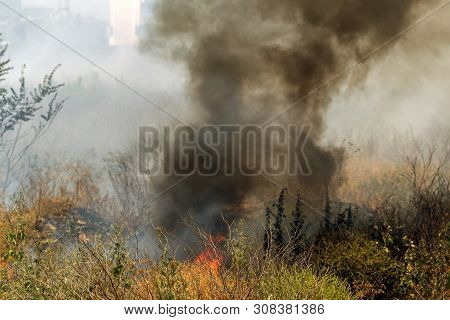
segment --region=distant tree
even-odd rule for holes
[[[276,205],[277,209],[277,213],[273,229],[273,237],[274,243],[278,251],[282,251],[285,245],[283,233],[283,221],[285,217],[285,201],[287,190],[287,188],[283,188],[279,196],[278,200],[278,204]]]
[[[328,187],[326,187],[325,203],[324,218],[324,226],[326,231],[328,231],[332,229],[333,225],[331,220],[332,218],[332,213],[330,199],[329,194]]]
[[[0,193],[3,194],[7,190],[16,171],[22,160],[34,143],[43,135],[62,108],[65,100],[58,100],[58,89],[62,87],[62,84],[54,84],[54,74],[59,66],[55,67],[43,80],[36,88],[27,89],[24,74],[25,67],[23,65],[22,74],[19,80],[19,85],[17,89],[10,87],[7,88],[0,86]],[[10,60],[5,57],[8,46],[0,44],[0,85],[5,81],[5,78],[12,69],[10,66]]]
[[[265,226],[264,239],[263,245],[264,251],[266,255],[270,255],[271,248],[273,235],[272,234],[271,216],[273,214],[270,208],[271,207],[266,207],[265,216],[266,222]]]
[[[300,255],[304,248],[304,242],[306,237],[305,228],[305,220],[306,222],[305,216],[303,212],[302,205],[302,200],[300,192],[297,192],[295,209],[292,213],[293,217],[293,220],[291,224],[291,230],[290,234],[292,243],[293,243],[292,254],[294,259]]]
[[[341,229],[345,228],[347,223],[347,218],[346,216],[348,209],[342,210],[342,204],[340,203],[338,211],[338,213],[336,221],[336,225],[337,229],[341,230]]]
[[[347,228],[350,229],[353,227],[353,220],[352,205],[350,204],[348,209],[347,212],[347,218],[346,225],[347,223]]]

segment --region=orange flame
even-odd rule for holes
[[[220,250],[217,246],[221,244],[226,238],[222,235],[218,235],[214,236],[209,236],[207,245],[205,250],[198,255],[194,260],[194,263],[206,266],[215,273],[218,273],[219,266],[224,262],[224,256]]]

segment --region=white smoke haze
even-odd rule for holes
[[[10,85],[15,85],[20,74],[22,65],[26,64],[26,78],[30,86],[38,82],[57,65],[61,65],[55,78],[66,86],[60,91],[60,96],[69,98],[63,110],[45,136],[33,149],[37,152],[60,152],[67,151],[77,153],[94,149],[101,154],[112,150],[125,149],[129,146],[136,143],[138,126],[166,119],[167,115],[155,108],[151,103],[140,97],[84,59],[21,18],[10,12],[12,20],[21,21],[27,27],[27,36],[23,38],[5,35],[9,46],[8,55],[15,68],[8,79]],[[183,80],[183,70],[149,54],[140,54],[137,45],[133,47],[111,47],[107,45],[108,37],[109,1],[96,0],[94,1],[70,1],[71,17],[66,21],[59,20],[49,21],[36,19],[36,23],[80,54],[85,56],[122,81],[167,110],[181,115],[189,113],[183,109],[181,91]],[[23,11],[32,8],[44,8],[56,11],[62,1],[23,1]]]
[[[450,108],[447,91],[450,81],[445,75],[450,71],[450,47],[446,41],[450,36],[450,31],[448,27],[449,10],[445,10],[425,22],[397,41],[393,49],[388,54],[367,62],[367,65],[359,66],[354,72],[362,69],[369,68],[369,73],[366,80],[356,86],[352,85],[343,88],[339,95],[335,96],[327,116],[328,140],[338,136],[347,138],[356,142],[361,142],[375,135],[378,140],[389,144],[389,140],[394,133],[401,134],[412,133],[418,136],[432,138],[429,135],[433,127],[441,127],[449,129]]]

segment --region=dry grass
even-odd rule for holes
[[[124,232],[112,228],[107,236],[78,233],[69,246],[56,237],[48,219],[57,217],[64,222],[77,206],[108,213],[108,208],[127,208],[127,217],[136,194],[114,201],[101,188],[100,178],[93,169],[81,162],[62,162],[51,165],[34,167],[23,182],[22,190],[10,206],[0,207],[0,299],[303,299],[448,298],[447,288],[449,269],[448,215],[449,211],[448,167],[443,166],[426,156],[410,158],[405,162],[378,161],[356,156],[346,161],[344,169],[346,178],[337,195],[341,200],[374,208],[376,220],[372,226],[361,226],[349,233],[337,231],[331,235],[310,239],[308,249],[295,261],[279,257],[269,257],[262,252],[262,234],[249,236],[249,232],[241,232],[241,227],[231,227],[225,243],[212,247],[224,258],[200,259],[181,262],[171,255],[167,243],[161,242],[158,259],[150,258],[145,252],[133,250],[123,238]],[[126,224],[127,231],[134,224]],[[121,217],[120,212],[110,215]]]
[[[0,298],[5,299],[348,299],[352,297],[346,285],[331,274],[318,275],[310,268],[302,268],[270,260],[264,261],[246,253],[243,257],[234,252],[229,252],[231,262],[227,265],[222,265],[217,271],[209,263],[189,262],[181,262],[164,255],[157,261],[146,259],[133,259],[120,240],[111,238],[107,241],[80,242],[69,251],[55,243],[40,251],[21,256],[13,255],[3,260],[3,269],[1,275]]]

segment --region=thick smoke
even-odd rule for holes
[[[312,177],[299,176],[295,181],[281,176],[277,181],[281,184],[300,187],[320,197],[324,186],[330,184],[339,162],[334,151],[323,148],[318,144],[325,129],[323,118],[331,99],[339,87],[340,79],[334,80],[319,90],[315,90],[355,61],[365,56],[372,50],[395,36],[410,23],[417,0],[350,0],[342,1],[308,0],[209,0],[161,0],[155,4],[155,21],[151,24],[145,46],[185,65],[189,75],[188,90],[191,100],[191,111],[196,114],[196,124],[262,124],[287,107],[299,100],[291,109],[272,121],[279,124],[312,125],[312,134],[306,148],[306,155],[312,167]],[[174,189],[155,209],[160,211],[163,225],[173,230],[182,225],[182,217],[189,213],[197,223],[211,232],[220,231],[220,209],[226,207],[239,207],[249,195],[261,195],[261,186],[268,183],[263,178],[236,176],[231,178],[223,177],[213,177],[192,176]],[[177,178],[165,179],[164,188],[174,182]],[[239,212],[229,213],[226,219],[234,219]]]

